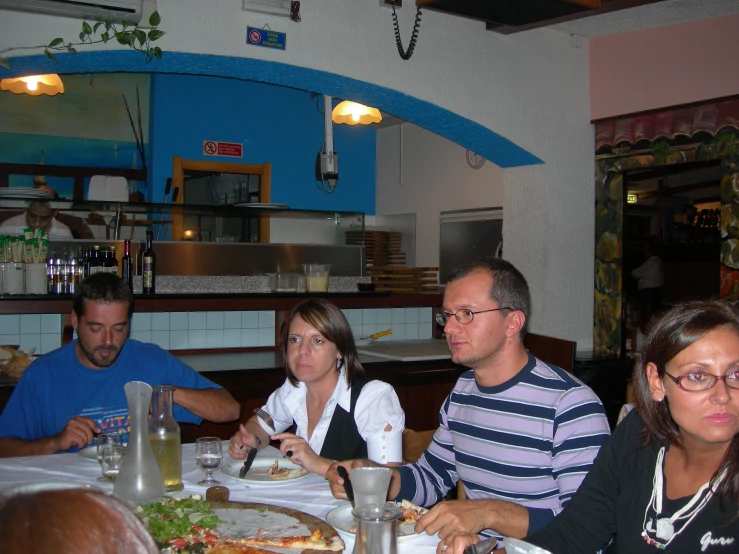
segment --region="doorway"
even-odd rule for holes
[[[624,172],[623,262],[622,353],[634,352],[640,344],[650,320],[654,315],[680,301],[691,299],[717,298],[720,293],[720,238],[721,182],[722,169],[720,160],[716,159],[634,169]],[[656,278],[649,272],[658,273],[661,267],[663,285],[650,296],[650,291],[639,290],[640,284],[646,288],[654,284],[650,279]],[[647,263],[647,256],[659,258]]]

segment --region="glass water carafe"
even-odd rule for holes
[[[124,459],[114,486],[114,493],[124,499],[135,504],[140,504],[157,500],[163,496],[165,492],[164,484],[160,470],[153,453],[149,439],[148,424],[149,409],[152,396],[152,387],[146,383],[138,381],[131,381],[124,386],[129,410],[131,429],[128,445]]]
[[[397,554],[397,521],[401,514],[401,510],[393,502],[383,504],[370,504],[356,507],[352,512],[356,520],[356,530],[353,554]]]
[[[152,411],[148,426],[150,443],[162,475],[166,491],[171,492],[182,490],[184,486],[182,482],[181,437],[180,428],[173,415],[173,387],[168,385],[153,386],[152,401]]]

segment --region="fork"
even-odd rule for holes
[[[271,415],[261,408],[257,408],[252,412],[258,417],[264,421],[272,430],[274,433],[276,430],[274,425],[274,421]]]

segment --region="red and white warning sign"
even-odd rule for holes
[[[203,154],[207,156],[215,156],[236,157],[240,158],[243,157],[243,145],[240,143],[225,142],[217,141],[203,141]]]

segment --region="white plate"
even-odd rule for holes
[[[295,482],[306,478],[311,474],[309,473],[291,479],[277,480],[273,479],[267,475],[267,470],[274,464],[275,458],[265,458],[263,459],[256,459],[247,473],[243,478],[239,477],[239,472],[243,465],[245,460],[235,460],[223,466],[221,472],[230,477],[256,485],[267,486],[281,486],[290,485]],[[300,467],[286,459],[279,459],[279,468],[300,469]]]
[[[94,444],[79,450],[78,454],[84,458],[84,459],[92,461],[97,462],[97,446],[98,445]],[[127,443],[122,446],[126,447]]]
[[[350,529],[356,525],[355,519],[352,513],[352,508],[351,503],[346,503],[331,510],[327,515],[326,522],[337,530],[344,540],[354,541],[355,533]],[[408,542],[421,537],[425,537],[428,535],[415,533],[414,529],[415,525],[398,525],[398,542]]]

